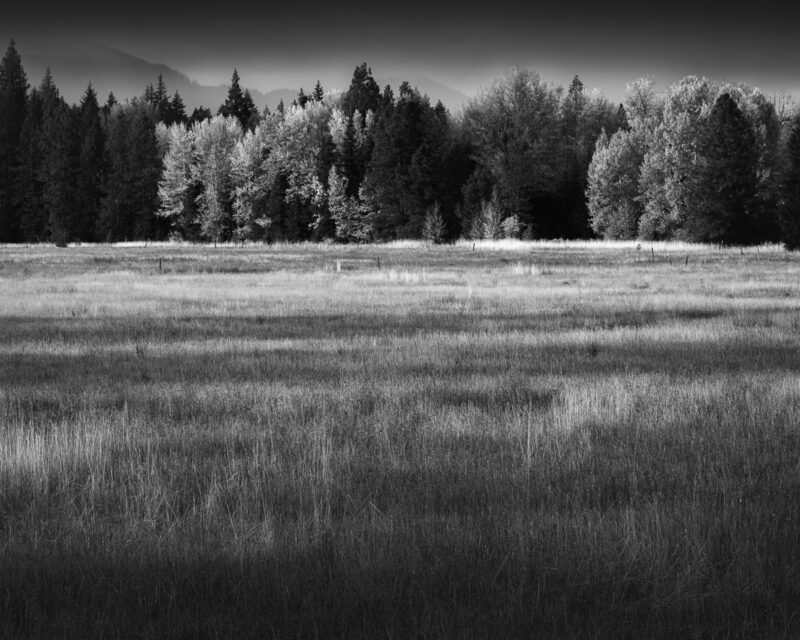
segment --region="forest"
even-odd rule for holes
[[[577,75],[566,89],[547,83],[529,69],[512,69],[454,114],[407,83],[380,88],[366,63],[356,66],[347,91],[326,91],[318,82],[310,94],[301,89],[292,104],[259,110],[234,69],[226,100],[215,112],[199,106],[189,115],[179,93],[170,94],[161,76],[138,97],[119,103],[112,93],[102,104],[90,83],[79,104],[70,105],[62,98],[50,72],[32,89],[13,40],[0,63],[0,242],[104,242],[175,239],[206,242],[289,241],[379,242],[400,239],[423,239],[437,243],[459,239],[603,238],[690,241],[739,245],[783,242],[788,249],[800,248],[800,111],[788,98],[770,99],[757,89],[690,76],[661,91],[648,76],[631,81],[623,104],[613,104],[597,91],[587,91]]]

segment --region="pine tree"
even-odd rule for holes
[[[129,138],[131,109],[129,105],[124,106],[116,105],[111,110],[107,119],[106,156],[107,160],[106,167],[104,189],[105,196],[102,203],[96,231],[96,236],[99,240],[109,242],[132,239],[132,210],[129,181],[131,172],[127,146]]]
[[[110,92],[108,96],[105,104],[102,109],[103,110],[103,114],[107,117],[115,105],[119,104],[113,92]]]
[[[380,105],[381,97],[380,89],[373,77],[371,69],[367,67],[366,63],[356,66],[350,86],[343,100],[343,109],[346,116],[352,117],[355,112],[359,111],[363,118],[368,111],[376,111]]]
[[[322,86],[319,80],[318,80],[313,91],[311,99],[317,102],[324,102],[324,94]]]
[[[239,84],[240,78],[237,70],[234,69],[231,82],[226,100],[217,112],[224,117],[235,117],[239,122],[242,130],[248,129],[251,122],[251,118],[258,117],[258,112],[248,91],[243,92]]]
[[[305,108],[305,107],[309,100],[309,97],[305,93],[302,87],[301,87],[298,94],[297,101],[299,108]]]
[[[373,131],[363,136],[364,142],[359,144],[358,118],[354,115],[353,120],[358,150],[365,153],[359,158],[367,167],[362,187],[375,214],[374,225],[376,236],[384,239],[421,237],[427,209],[435,203],[448,203],[448,211],[442,206],[442,215],[453,216],[454,198],[444,192],[447,184],[445,162],[451,148],[451,132],[448,118],[431,107],[429,99],[405,82],[400,86],[399,99],[390,113],[386,113],[375,123]]]
[[[788,250],[796,251],[800,250],[800,116],[796,116],[791,131],[787,147],[787,171],[785,176],[783,188],[784,202],[780,219],[783,243]]]
[[[12,242],[20,239],[20,222],[19,207],[21,203],[19,188],[20,152],[20,136],[25,118],[28,83],[19,55],[12,40],[0,64],[0,242]]]
[[[158,184],[162,162],[155,133],[156,115],[152,109],[148,109],[146,105],[139,105],[133,111],[128,145],[132,178],[130,188],[133,206],[133,238],[142,240],[149,239],[158,239],[164,236],[164,230],[155,215],[158,205]]]
[[[104,158],[105,136],[101,124],[100,109],[94,89],[89,85],[81,101],[78,113],[77,130],[79,150],[76,184],[74,234],[77,239],[86,241],[93,240],[99,214],[102,195],[102,186],[104,178]]]
[[[210,109],[200,106],[194,109],[189,119],[189,124],[193,125],[200,122],[210,119],[213,115]]]
[[[47,219],[43,201],[43,149],[42,130],[44,114],[44,102],[39,89],[34,89],[30,95],[20,138],[20,196],[21,238],[27,242],[40,242],[48,239]]]
[[[381,115],[386,115],[391,112],[395,104],[394,95],[392,88],[389,84],[386,84],[380,99],[378,111]]]
[[[182,124],[186,124],[188,120],[183,99],[176,90],[169,104],[168,116],[163,122],[168,126],[178,123]]]
[[[43,203],[47,218],[47,225],[50,238],[53,242],[61,244],[77,239],[75,215],[76,207],[75,197],[76,193],[75,186],[77,172],[78,140],[75,114],[59,93],[48,68],[39,90],[43,99],[41,180],[43,185]]]
[[[247,114],[246,122],[242,126],[243,131],[254,131],[261,119],[261,117],[252,97],[249,90],[244,90],[244,97],[243,114]]]
[[[156,121],[154,108],[144,100],[135,99],[123,106],[115,108],[110,115],[107,127],[106,156],[108,157],[103,199],[98,224],[98,238],[107,241],[159,238],[165,236],[165,225],[155,217],[155,213],[158,206],[158,185],[161,169],[161,160],[155,132]]]
[[[758,227],[758,211],[756,205],[758,152],[754,133],[747,119],[729,93],[722,93],[716,100],[701,136],[700,147],[704,161],[696,181],[698,189],[694,199],[694,213],[686,220],[686,228],[691,239],[698,241],[723,242],[737,244],[747,244],[757,241]]]
[[[170,100],[165,82],[162,74],[159,74],[155,88],[150,87],[151,93],[148,101],[154,108],[155,117],[158,122],[164,122],[170,125]]]

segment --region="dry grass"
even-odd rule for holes
[[[437,247],[408,243],[378,247],[297,246],[201,247],[188,245],[0,248],[0,638],[249,637],[793,638],[800,635],[800,340],[800,260],[773,247],[749,252],[697,246],[515,242]]]

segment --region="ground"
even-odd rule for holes
[[[412,243],[362,247],[319,245],[221,247],[181,245],[42,247],[0,247],[0,638],[246,637],[794,638],[800,631],[800,257],[774,247],[746,250],[672,244],[498,242],[436,246]]]

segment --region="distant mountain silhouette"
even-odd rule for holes
[[[86,43],[76,43],[53,45],[45,43],[31,48],[19,47],[30,86],[39,86],[46,69],[50,67],[54,80],[62,95],[69,103],[77,103],[90,82],[97,92],[100,102],[104,102],[111,91],[119,101],[142,95],[147,84],[155,84],[160,73],[163,77],[170,95],[178,90],[189,112],[202,105],[216,112],[227,96],[227,85],[211,86],[201,85],[184,74],[166,65],[147,61],[111,47]],[[375,79],[381,87],[390,84],[397,95],[399,85],[405,80],[430,98],[434,105],[438,99],[451,111],[459,110],[468,99],[466,95],[423,75],[411,75],[406,77],[394,76]],[[268,106],[273,110],[282,99],[287,106],[297,97],[298,89],[281,89],[265,92],[247,86],[247,80],[243,77],[242,86],[249,89],[258,109]]]
[[[427,95],[430,99],[432,105],[434,105],[440,100],[451,112],[460,110],[466,103],[470,97],[461,92],[423,75],[410,75],[404,77],[394,76],[383,78],[377,77],[376,81],[382,89],[388,83],[395,93],[395,98],[397,98],[399,86],[403,81],[407,81],[411,86],[416,88],[421,93]]]
[[[48,65],[52,72],[54,80],[62,95],[70,103],[79,101],[90,81],[98,94],[100,101],[104,102],[111,91],[119,101],[136,96],[141,96],[148,84],[154,84],[161,73],[171,96],[177,90],[183,99],[189,112],[197,106],[204,106],[215,112],[224,101],[227,94],[227,85],[207,86],[199,84],[182,73],[162,64],[152,63],[113,48],[97,45],[86,44],[63,47],[50,51],[46,50],[20,51],[23,64],[31,86],[38,86]],[[261,109],[266,105],[273,109],[282,98],[287,104],[296,97],[297,91],[286,89],[267,92],[262,92],[248,87],[257,106]]]

